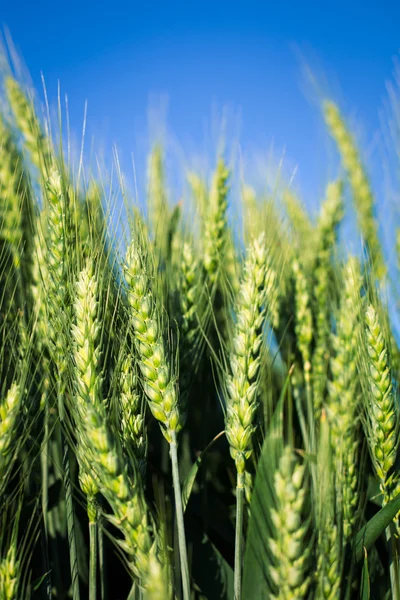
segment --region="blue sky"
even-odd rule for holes
[[[277,159],[284,154],[288,174],[297,166],[296,184],[311,205],[318,201],[327,178],[335,168],[318,107],[321,96],[332,95],[353,119],[368,150],[367,160],[374,162],[374,138],[379,125],[378,111],[385,96],[385,82],[392,77],[393,59],[399,52],[400,2],[311,2],[208,2],[131,2],[71,1],[67,2],[25,1],[3,3],[1,17],[25,63],[36,87],[41,88],[40,72],[43,72],[51,105],[56,103],[58,80],[69,99],[71,128],[79,139],[85,99],[88,103],[87,145],[93,137],[108,154],[114,142],[120,151],[124,169],[130,171],[130,157],[133,152],[139,174],[145,170],[144,154],[148,147],[149,137],[161,122],[167,123],[170,152],[181,159],[216,151],[223,111],[226,106],[228,140],[239,140],[250,180],[256,173],[254,156],[267,157],[272,143]],[[304,65],[309,66],[316,77],[314,85],[303,74]]]

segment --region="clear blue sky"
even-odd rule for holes
[[[144,169],[143,155],[148,143],[148,108],[161,105],[160,99],[168,95],[167,126],[187,154],[214,149],[218,137],[212,129],[213,114],[228,104],[231,137],[239,135],[244,155],[250,157],[254,149],[267,153],[272,141],[278,158],[285,148],[288,171],[298,164],[297,183],[311,202],[315,202],[329,172],[329,152],[317,104],[320,93],[332,95],[357,122],[367,142],[371,142],[379,125],[378,112],[385,94],[385,82],[392,76],[393,60],[400,47],[400,2],[339,1],[299,2],[210,1],[162,2],[85,1],[55,2],[23,0],[19,2],[3,2],[1,14],[2,24],[8,28],[17,49],[21,54],[36,86],[41,88],[40,71],[44,74],[51,104],[55,104],[58,79],[69,98],[69,109],[72,128],[79,138],[84,102],[88,101],[88,141],[92,135],[107,149],[115,142],[121,153],[124,167],[128,169],[130,153],[134,153],[139,171]],[[317,76],[318,85],[315,89],[301,74],[302,60],[309,64]]]

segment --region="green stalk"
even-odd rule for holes
[[[79,579],[76,546],[76,537],[72,489],[70,477],[70,469],[69,448],[64,436],[62,429],[64,421],[64,408],[63,399],[59,389],[58,392],[58,402],[59,416],[61,427],[61,441],[63,452],[63,480],[65,492],[66,505],[67,525],[69,548],[70,566],[72,586],[72,594],[73,600],[80,600]],[[60,388],[60,379],[58,385]]]
[[[170,444],[170,451],[175,502],[179,549],[181,565],[183,596],[183,600],[190,600],[190,582],[188,562],[187,552],[182,499],[179,477],[178,460],[176,436],[176,432],[172,432],[172,440]]]
[[[72,586],[73,600],[80,600],[79,581],[76,546],[75,526],[73,500],[72,493],[72,488],[70,478],[70,471],[69,450],[68,445],[65,439],[63,439],[63,476],[66,500],[67,524],[69,546],[70,564]]]
[[[314,410],[313,395],[310,378],[310,372],[305,372],[306,388],[307,405],[308,417],[309,437],[311,453],[315,453],[316,449],[316,436],[315,417]]]
[[[47,512],[48,504],[48,469],[49,465],[48,456],[49,418],[49,411],[48,404],[46,401],[44,409],[44,438],[41,447],[40,460],[41,464],[42,486],[41,494],[42,498],[42,512],[41,539],[43,558],[46,576],[45,582],[46,590],[46,597],[50,600],[52,596],[51,587],[51,580],[48,551],[48,516]]]
[[[42,569],[45,574],[44,579],[42,584],[45,589],[43,596],[48,600],[52,600],[52,591],[51,572],[48,551],[48,540],[44,520],[42,514],[40,541],[41,539],[42,561]]]
[[[400,600],[400,583],[399,562],[399,558],[398,545],[396,539],[394,535],[394,527],[392,523],[390,526],[386,528],[386,537],[388,544],[389,551],[390,569],[390,577],[392,596],[392,600]]]
[[[46,538],[47,541],[48,531],[47,518],[48,496],[48,445],[49,423],[49,413],[48,404],[46,400],[44,411],[44,438],[42,443],[41,454],[41,463],[42,485],[42,506],[43,520]]]
[[[244,491],[244,473],[237,473],[236,500],[236,516],[235,539],[234,577],[234,600],[241,600],[241,590],[242,580],[241,576],[243,552],[243,536],[242,532],[243,528]]]
[[[98,527],[97,523],[97,519],[95,516],[95,520],[89,523],[89,548],[90,552],[89,563],[89,600],[97,600],[97,547],[97,533]]]
[[[98,550],[99,554],[100,588],[100,596],[101,600],[106,600],[107,594],[107,586],[106,575],[105,558],[104,535],[103,528],[104,524],[102,521],[99,526],[97,531],[98,535]],[[101,515],[100,515],[101,522],[103,519]]]

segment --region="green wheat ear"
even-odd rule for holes
[[[88,261],[87,265],[81,272],[77,283],[75,301],[75,321],[72,330],[76,371],[78,447],[77,455],[81,470],[80,481],[82,488],[88,499],[88,510],[89,520],[94,520],[96,516],[96,508],[95,497],[98,490],[102,492],[114,510],[114,515],[107,518],[122,531],[125,540],[117,542],[128,554],[133,572],[145,589],[149,586],[167,593],[164,584],[163,567],[160,560],[158,541],[152,537],[155,525],[152,521],[145,502],[142,482],[134,458],[127,466],[121,447],[113,438],[101,393],[100,345],[99,340],[101,325],[99,318],[98,284],[92,261]]]
[[[14,458],[13,453],[13,437],[16,432],[18,423],[20,417],[21,401],[21,390],[19,385],[14,383],[8,391],[4,399],[0,403],[0,493],[5,485],[7,472],[10,465]]]
[[[323,408],[320,416],[319,439],[317,457],[316,504],[316,522],[318,531],[317,548],[318,553],[316,578],[317,590],[316,596],[322,600],[335,600],[341,597],[341,570],[342,572],[340,533],[336,520],[334,465],[332,458],[329,422]]]
[[[144,389],[151,412],[159,423],[163,434],[169,442],[175,440],[185,421],[185,415],[181,410],[174,376],[172,372],[172,366],[163,335],[161,314],[157,301],[152,292],[150,278],[143,254],[138,243],[134,240],[130,246],[127,253],[124,267],[125,277],[127,283],[128,299],[131,312],[131,319],[139,361],[139,367],[144,380]]]
[[[116,542],[127,553],[133,574],[141,583],[149,600],[152,596],[150,590],[156,590],[155,598],[170,598],[165,579],[165,566],[162,560],[162,544],[146,504],[140,476],[132,462],[129,470],[115,436],[108,425],[104,405],[94,406],[89,402],[83,407],[78,421],[79,433],[82,437],[88,467],[93,478],[98,484],[100,490],[109,503],[113,511],[113,515],[108,515],[108,520],[123,533],[124,539]]]
[[[386,268],[378,233],[378,226],[374,215],[375,205],[373,193],[353,137],[350,132],[336,104],[329,100],[325,100],[323,106],[325,121],[338,147],[343,166],[348,175],[353,195],[359,226],[368,249],[378,278],[383,278],[386,273]]]
[[[75,322],[72,326],[72,336],[74,343],[75,378],[76,390],[76,400],[80,411],[84,411],[87,402],[98,405],[102,402],[101,391],[100,347],[98,342],[101,326],[99,321],[98,292],[98,286],[93,270],[93,264],[89,261],[87,265],[81,272],[76,287],[76,292],[74,304]],[[90,473],[90,469],[85,459],[85,451],[78,439],[77,456],[80,467],[80,482],[81,488],[87,498],[89,521],[94,523],[96,516],[95,498],[98,492],[98,487],[97,483]]]
[[[227,379],[226,433],[230,446],[231,455],[235,461],[237,471],[240,476],[245,472],[245,465],[252,453],[252,435],[255,428],[255,415],[258,404],[258,380],[260,367],[263,330],[267,313],[273,314],[276,297],[276,275],[270,265],[263,234],[256,240],[247,249],[246,261],[235,308],[236,316],[236,323],[232,345],[232,349],[229,359],[231,372]]]
[[[295,306],[296,310],[295,317],[295,331],[297,339],[297,343],[303,362],[305,382],[310,383],[311,362],[312,350],[311,346],[313,337],[313,317],[311,305],[312,299],[309,283],[304,265],[297,260],[293,261],[293,272],[295,284]]]
[[[119,400],[121,420],[121,438],[123,447],[128,456],[132,452],[136,459],[140,472],[144,478],[146,470],[147,446],[147,434],[142,405],[137,369],[134,363],[132,356],[124,346],[124,357],[119,368],[119,380],[120,387]]]
[[[11,77],[7,77],[5,82],[8,99],[15,117],[16,124],[24,136],[25,144],[32,162],[39,170],[45,174],[49,175],[49,170],[53,162],[51,149],[49,140],[44,135],[39,121],[36,115],[33,103],[24,93],[16,80]]]
[[[276,499],[276,505],[271,511],[271,516],[273,527],[273,535],[268,541],[273,560],[268,572],[275,589],[273,597],[282,600],[298,600],[308,597],[311,582],[310,571],[311,556],[310,523],[307,506],[309,493],[307,478],[304,465],[300,464],[292,448],[286,447],[283,452],[274,476],[274,491]]]
[[[186,414],[181,398],[178,393],[175,376],[172,370],[172,362],[168,352],[162,327],[161,310],[153,293],[144,255],[138,240],[134,238],[128,249],[124,266],[125,279],[127,284],[127,296],[130,309],[130,320],[136,345],[139,366],[143,379],[143,386],[151,412],[159,423],[162,432],[169,444],[172,471],[181,567],[183,594],[184,600],[190,600],[190,580],[181,490],[179,478],[178,459],[178,434],[186,421]]]
[[[368,440],[373,464],[380,483],[381,490],[386,504],[391,499],[395,477],[393,470],[399,448],[399,423],[398,412],[395,402],[389,358],[388,346],[384,333],[384,329],[378,313],[371,303],[365,310],[365,333],[367,357],[365,357],[366,380],[365,385],[366,389],[365,404],[367,422]]]
[[[209,200],[208,211],[205,216],[203,246],[203,256],[204,266],[210,280],[211,286],[216,282],[221,263],[223,259],[226,248],[227,241],[226,237],[227,223],[227,198],[229,190],[228,181],[230,173],[225,164],[224,159],[220,158],[213,178]]]
[[[343,544],[350,539],[357,521],[357,514],[359,506],[360,434],[360,418],[361,384],[357,366],[358,349],[361,331],[360,320],[363,315],[363,307],[361,295],[363,280],[359,261],[351,256],[343,269],[343,288],[340,300],[340,305],[336,315],[336,333],[332,335],[333,355],[330,362],[331,378],[328,384],[327,414],[329,422],[333,456],[335,466],[338,501],[343,517]]]
[[[192,171],[187,174],[187,180],[189,184],[195,204],[196,209],[203,218],[206,211],[208,204],[209,199],[209,195],[206,182],[198,175]]]
[[[326,199],[322,205],[315,233],[316,242],[315,255],[315,264],[313,276],[314,282],[314,299],[315,331],[315,346],[312,356],[312,369],[313,397],[315,417],[319,420],[325,395],[330,353],[331,312],[332,298],[334,290],[332,283],[334,272],[332,262],[337,239],[337,231],[343,216],[343,201],[342,194],[343,188],[342,183],[339,181],[328,184],[326,192]]]
[[[202,286],[202,277],[200,260],[195,256],[195,250],[191,241],[183,241],[180,251],[179,272],[176,285],[179,302],[179,379],[180,394],[183,402],[186,406],[190,390],[190,385],[193,379],[193,368],[199,355],[200,323],[203,316],[205,295]]]
[[[285,189],[282,196],[282,200],[297,246],[302,247],[309,244],[313,236],[313,227],[311,221],[307,212],[299,198],[290,189]]]
[[[31,283],[32,253],[34,225],[34,207],[30,182],[22,156],[15,143],[11,133],[0,114],[0,212],[1,236],[8,241],[13,254],[14,267],[21,270],[23,285],[28,287]]]
[[[5,557],[0,559],[0,597],[4,600],[17,600],[18,596],[17,594],[18,590],[18,579],[20,575],[19,570],[20,561],[17,560],[17,554],[16,556],[17,549],[15,543],[11,544]]]

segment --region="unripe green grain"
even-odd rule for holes
[[[165,189],[165,184],[162,146],[156,143],[149,157],[148,174],[148,204],[149,218],[153,232],[156,236],[165,225],[167,206],[167,201]]]
[[[149,599],[156,598],[170,598],[165,576],[165,568],[161,559],[162,543],[156,534],[155,525],[146,506],[141,479],[135,464],[131,463],[132,472],[129,473],[116,437],[109,429],[103,403],[95,406],[88,401],[83,410],[79,425],[91,477],[97,482],[101,492],[106,498],[113,510],[113,516],[108,516],[109,521],[122,532],[124,539],[117,543],[128,555],[133,575],[137,578],[144,590],[145,597]]]
[[[260,348],[262,343],[263,327],[267,313],[272,309],[276,300],[276,276],[268,262],[268,257],[263,236],[259,236],[248,248],[244,270],[235,309],[237,317],[230,358],[230,367],[231,371],[227,379],[226,433],[230,446],[231,455],[235,461],[238,474],[244,474],[246,461],[251,456],[252,450],[251,438],[255,427],[254,418],[258,403],[257,393],[260,364]]]
[[[340,581],[340,556],[341,556],[337,526],[332,522],[327,521],[325,530],[320,534],[319,539],[318,575],[317,584],[316,600],[339,600],[341,596]]]
[[[87,265],[81,272],[76,287],[76,292],[74,306],[75,322],[72,326],[72,336],[74,343],[75,380],[76,390],[77,410],[83,415],[87,404],[99,405],[102,401],[101,394],[100,357],[99,342],[100,326],[98,311],[98,288],[97,281],[94,275],[92,262],[88,261]],[[77,456],[80,467],[80,481],[81,487],[88,500],[88,512],[91,511],[98,488],[96,481],[91,476],[84,450],[78,438]]]
[[[280,459],[278,468],[274,476],[274,486],[276,505],[271,511],[271,516],[274,534],[268,542],[273,559],[269,572],[275,591],[272,597],[282,600],[299,600],[308,596],[311,580],[309,573],[311,554],[309,535],[310,521],[307,517],[307,485],[304,466],[299,464],[293,451],[290,447],[286,447]]]
[[[309,246],[311,238],[313,237],[313,227],[310,218],[298,197],[291,190],[286,189],[281,197],[295,237],[296,243],[299,247]]]
[[[391,499],[391,487],[393,483],[393,475],[392,471],[397,455],[399,443],[399,428],[398,413],[395,405],[387,345],[378,313],[371,303],[367,308],[365,314],[365,324],[367,359],[367,386],[368,394],[366,398],[366,406],[368,433],[368,440],[373,464],[380,483],[381,490],[384,497],[384,504]]]
[[[180,273],[178,281],[179,289],[179,301],[180,305],[179,320],[180,329],[179,334],[179,381],[180,393],[185,404],[193,376],[193,367],[199,350],[198,346],[199,334],[199,320],[201,316],[202,300],[202,296],[200,268],[200,262],[195,258],[192,244],[188,241],[184,241],[182,247],[180,265]]]
[[[14,441],[13,437],[16,431],[21,403],[21,391],[19,385],[14,383],[8,391],[4,400],[0,404],[0,492],[5,484],[7,471],[14,457],[13,452]]]
[[[32,101],[28,99],[15,79],[8,77],[5,82],[7,94],[17,125],[24,137],[27,150],[34,165],[43,173],[47,173],[53,163],[52,159],[49,141],[43,133],[38,119],[36,115]]]
[[[75,323],[72,327],[72,333],[75,344],[75,353],[78,423],[78,450],[77,455],[81,470],[80,482],[88,498],[88,510],[89,518],[96,518],[94,498],[99,488],[112,506],[115,515],[109,520],[121,530],[125,538],[121,545],[129,556],[135,576],[141,580],[145,589],[148,583],[155,586],[156,581],[150,581],[153,575],[158,579],[158,585],[162,585],[162,568],[158,558],[157,545],[150,533],[151,524],[144,499],[141,481],[134,458],[132,464],[134,483],[132,487],[127,468],[124,464],[123,455],[119,446],[112,438],[107,425],[107,419],[101,393],[100,347],[99,343],[100,323],[97,280],[92,261],[88,261],[87,265],[81,272],[76,286],[75,309]],[[154,561],[158,567],[152,576],[150,572],[155,569]]]
[[[229,171],[226,166],[224,161],[221,157],[218,161],[211,188],[209,203],[209,208],[204,226],[203,255],[204,266],[210,280],[212,286],[217,279],[220,266],[223,259],[226,248],[227,210],[227,204]]]
[[[0,212],[1,236],[8,241],[13,254],[14,268],[21,271],[24,294],[31,283],[31,273],[34,211],[31,191],[28,177],[25,170],[22,156],[18,150],[10,131],[0,115]]]
[[[131,321],[139,357],[139,367],[144,379],[144,389],[150,409],[153,415],[159,422],[163,434],[170,443],[183,426],[185,416],[182,412],[177,393],[176,384],[161,327],[161,317],[159,308],[151,290],[149,277],[143,256],[137,242],[133,241],[128,249],[124,266],[125,276],[128,288],[128,300],[131,312]]]
[[[313,318],[311,306],[311,297],[308,280],[303,266],[296,260],[293,264],[293,272],[295,280],[295,305],[296,309],[295,322],[295,330],[297,338],[297,344],[303,360],[304,372],[306,381],[310,382],[311,360],[311,345],[313,337]]]
[[[378,278],[384,277],[386,273],[386,268],[378,235],[378,227],[374,214],[375,204],[373,194],[365,170],[363,166],[353,137],[348,129],[338,108],[332,101],[325,100],[324,105],[324,111],[325,121],[338,147],[341,157],[343,166],[347,172],[352,190],[360,229],[368,248]]]
[[[360,341],[360,319],[362,311],[362,302],[361,298],[362,278],[359,260],[350,257],[343,271],[343,290],[339,309],[336,318],[336,332],[331,338],[334,353],[330,361],[331,379],[328,383],[328,392],[327,413],[329,422],[333,457],[336,469],[336,483],[340,508],[343,520],[343,543],[347,542],[351,536],[355,526],[359,499],[359,441],[360,425],[358,412],[360,407],[361,388],[357,367],[358,348]]]
[[[316,230],[316,251],[314,273],[314,302],[315,324],[315,346],[312,357],[312,368],[313,396],[315,417],[318,422],[325,393],[330,352],[330,337],[331,325],[330,321],[331,313],[332,281],[333,277],[332,256],[337,237],[337,228],[343,216],[342,184],[340,181],[327,185],[326,199],[322,206]]]
[[[146,469],[147,441],[146,426],[145,426],[143,410],[141,406],[141,398],[139,392],[138,378],[131,354],[124,348],[125,352],[125,356],[120,367],[120,391],[119,398],[121,421],[121,434],[122,444],[128,455],[132,452],[136,458],[140,472],[144,476]]]
[[[193,197],[195,201],[196,208],[203,218],[208,204],[209,196],[206,182],[198,175],[192,171],[187,174],[187,179],[191,189]]]
[[[16,555],[16,545],[12,542],[4,558],[0,559],[0,598],[3,600],[18,600],[18,587],[19,567],[19,562]]]
[[[46,291],[46,305],[48,320],[49,334],[54,360],[59,370],[61,380],[68,367],[68,357],[65,349],[70,333],[71,308],[70,293],[70,280],[75,277],[76,268],[73,241],[73,232],[71,224],[71,213],[69,196],[65,190],[59,172],[54,167],[46,185],[48,205],[46,212],[45,251],[45,274],[48,278],[48,287]]]
[[[315,576],[316,582],[316,600],[339,600],[341,596],[341,574],[342,568],[341,557],[340,533],[336,522],[334,464],[332,458],[330,428],[325,409],[321,413],[319,425],[319,440],[317,452],[317,476],[315,481],[316,507],[316,523],[318,531],[317,550],[317,568]]]

